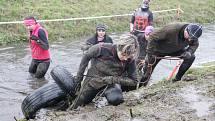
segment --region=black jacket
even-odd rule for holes
[[[101,42],[106,43],[113,43],[112,38],[107,35],[105,35],[103,41],[101,41],[99,42],[97,38],[97,34],[94,35],[94,36],[87,40],[86,41],[81,47],[81,50],[86,51],[87,50],[93,45],[97,44]]]

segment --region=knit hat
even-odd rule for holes
[[[202,26],[198,24],[197,24],[192,23],[188,25],[185,30],[188,32],[190,39],[198,39],[202,34]]]
[[[104,24],[97,24],[96,29],[97,30],[104,30],[104,32],[107,28],[108,27]]]
[[[145,35],[148,35],[154,31],[154,27],[152,26],[147,26],[145,29]]]

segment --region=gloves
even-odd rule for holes
[[[181,54],[181,57],[184,59],[190,59],[192,55],[189,51],[185,51],[185,52]]]
[[[39,38],[37,36],[34,35],[30,36],[30,38],[31,40],[35,40],[36,42],[40,42]]]
[[[112,84],[116,83],[116,79],[117,81],[116,77],[112,76],[106,76],[102,78],[103,82],[106,84]]]
[[[119,77],[115,76],[105,76],[107,77],[103,77],[102,79],[105,84],[111,84],[109,85],[117,83],[123,86],[136,86],[137,82],[131,79],[124,77],[125,78],[118,76]]]

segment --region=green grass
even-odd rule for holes
[[[47,19],[70,18],[82,17],[99,16],[110,15],[132,13],[139,5],[142,0],[110,0],[106,1],[102,0],[39,0],[35,1],[31,0],[0,0],[0,21],[12,21],[23,20],[24,17],[32,15],[37,17],[39,19]],[[177,8],[180,4],[181,9],[183,9],[184,13],[180,15],[180,18],[177,18],[176,12],[154,13],[155,24],[156,27],[161,26],[168,23],[177,21],[181,21],[205,23],[210,23],[215,21],[215,0],[196,1],[198,0],[169,0],[171,1],[162,0],[156,1],[151,1],[151,5],[150,7],[152,11]],[[74,38],[78,38],[90,35],[95,32],[95,25],[102,22],[106,23],[109,27],[109,31],[110,33],[114,32],[118,33],[128,31],[129,27],[130,15],[125,17],[107,18],[101,19],[87,20],[83,20],[60,22],[47,22],[42,24],[46,27],[49,32],[49,41],[54,41],[63,39],[66,40],[73,40]],[[4,44],[14,42],[27,41],[26,35],[26,31],[22,24],[11,24],[9,25],[0,25],[0,44]]]
[[[212,63],[203,64],[203,67],[202,68],[192,68],[187,71],[186,74],[189,75],[197,76],[202,77],[207,73],[205,72],[215,73],[215,68],[214,63],[210,62]],[[208,67],[204,67],[205,66],[210,66]]]
[[[202,66],[215,66],[215,61],[211,61],[213,62],[203,63]]]

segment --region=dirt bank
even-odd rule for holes
[[[125,99],[124,103],[118,106],[106,106],[99,109],[95,109],[93,104],[88,105],[79,109],[75,111],[71,111],[67,112],[63,111],[55,111],[54,109],[46,111],[42,110],[39,113],[36,119],[30,121],[67,121],[65,120],[74,121],[110,121],[148,121],[197,121],[215,121],[215,66],[210,66],[212,67],[197,68],[189,70],[189,71],[183,79],[184,80],[176,83],[172,83],[169,81],[164,80],[157,84],[134,91],[130,92],[124,94]]]

